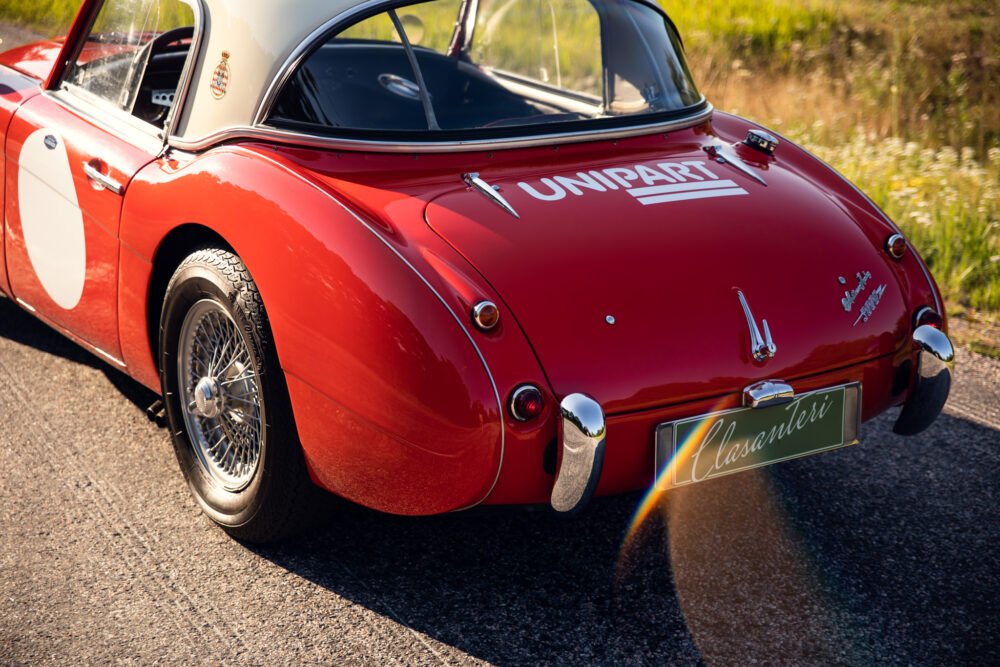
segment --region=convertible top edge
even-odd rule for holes
[[[237,126],[221,130],[195,141],[189,141],[176,136],[170,137],[169,144],[173,149],[196,153],[208,150],[215,146],[242,140],[271,142],[285,145],[312,148],[382,153],[446,153],[529,148],[571,143],[608,141],[687,129],[701,125],[711,120],[715,111],[714,105],[706,101],[703,108],[688,116],[674,120],[612,129],[542,134],[534,136],[426,142],[353,139],[296,132],[263,126]]]

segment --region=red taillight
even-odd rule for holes
[[[522,385],[513,392],[510,399],[509,406],[511,416],[518,421],[525,422],[536,418],[542,414],[545,405],[544,398],[540,390],[535,385]]]
[[[897,260],[902,259],[906,252],[907,244],[905,237],[899,233],[891,235],[886,241],[885,246],[885,251],[893,258]]]
[[[915,329],[921,326],[930,326],[936,329],[941,329],[943,325],[943,317],[930,307],[922,307],[917,313],[914,318],[914,327]]]
[[[498,307],[493,303],[489,301],[481,301],[475,305],[472,311],[472,319],[477,328],[484,332],[491,331],[499,324],[500,314]]]

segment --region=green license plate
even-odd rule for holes
[[[656,486],[661,489],[692,484],[725,475],[831,450],[859,443],[861,392],[860,382],[795,396],[791,402],[776,406],[737,409],[709,414],[660,425],[656,432]]]

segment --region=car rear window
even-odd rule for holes
[[[435,0],[389,9],[347,25],[315,49],[289,78],[273,107],[269,122],[275,126],[314,132],[352,135],[365,134],[436,138],[533,132],[569,131],[576,124],[650,122],[661,116],[679,115],[705,103],[688,71],[676,32],[665,16],[652,6],[633,0]]]

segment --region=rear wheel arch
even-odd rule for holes
[[[187,223],[172,229],[163,239],[157,248],[153,258],[146,307],[146,319],[149,348],[159,372],[159,357],[158,353],[160,317],[168,284],[174,273],[184,260],[197,250],[207,247],[214,247],[234,252],[232,246],[220,235],[208,227],[198,223]]]

